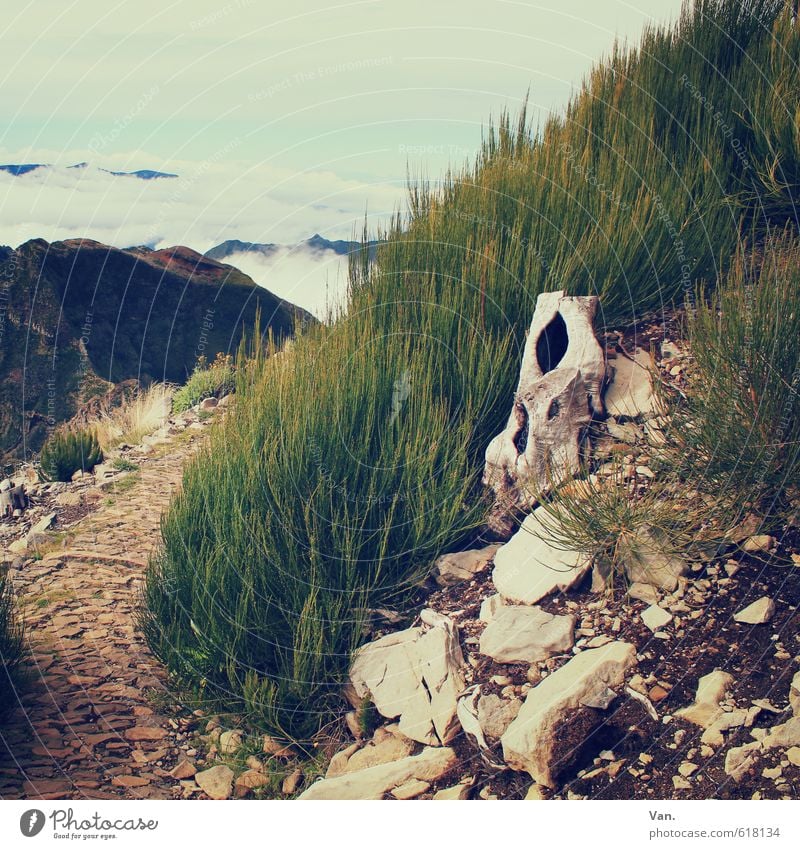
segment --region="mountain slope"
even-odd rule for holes
[[[156,251],[120,250],[87,239],[51,243],[36,238],[12,250],[0,250],[0,289],[3,320],[0,324],[0,453],[13,452],[18,455],[39,446],[50,427],[70,417],[84,401],[109,389],[109,384],[128,379],[184,381],[201,354],[212,360],[216,353],[234,350],[245,331],[252,328],[258,308],[261,312],[263,329],[270,328],[277,337],[289,337],[296,321],[314,320],[306,312],[274,296],[237,269],[211,260],[183,246]]]
[[[246,242],[239,240],[227,240],[205,252],[204,256],[220,261],[224,260],[238,253],[253,253],[268,257],[272,256],[282,250],[319,253],[330,251],[340,256],[345,256],[360,250],[362,246],[360,242],[343,240],[328,240],[317,233],[308,239],[295,245],[284,245],[272,243],[262,243]],[[369,242],[371,250],[378,242]]]

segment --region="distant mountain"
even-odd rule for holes
[[[311,251],[315,253],[321,253],[329,251],[341,256],[346,256],[360,249],[361,243],[357,241],[335,240],[329,240],[315,233],[313,236],[302,242],[292,245],[265,243],[244,242],[239,240],[227,240],[207,251],[203,256],[220,261],[238,253],[253,253],[268,257],[272,256],[281,250],[298,251]],[[377,241],[369,242],[370,251],[374,252]]]
[[[132,171],[115,171],[101,168],[97,170],[116,176],[131,177],[148,180],[167,178],[178,178],[177,174],[163,172],[147,169],[143,169]],[[27,164],[10,164],[0,165],[0,170],[15,176],[21,176],[39,169],[48,169],[54,167],[50,164],[40,164],[29,163]],[[88,163],[82,162],[67,167],[72,169],[88,167]]]
[[[202,353],[210,360],[219,352],[235,351],[244,330],[250,331],[260,308],[262,330],[269,328],[278,339],[291,336],[296,322],[315,321],[309,313],[273,295],[239,270],[206,257],[184,246],[158,250],[121,250],[89,240],[72,240],[50,243],[36,238],[15,249],[0,246],[0,454],[20,455],[24,442],[29,449],[38,449],[51,426],[68,419],[88,400],[131,378],[183,382]]]

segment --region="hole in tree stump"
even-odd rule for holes
[[[567,350],[569,343],[567,328],[564,320],[560,313],[556,313],[553,319],[545,328],[537,340],[536,349],[537,360],[543,373],[547,373],[556,368],[563,358]]]

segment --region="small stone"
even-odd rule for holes
[[[197,771],[194,765],[188,760],[184,759],[179,762],[169,773],[172,777],[179,780],[192,778],[196,773]]]
[[[488,623],[495,616],[497,612],[505,603],[503,598],[498,592],[488,597],[482,601],[479,614],[479,620]]]
[[[679,790],[687,790],[692,788],[691,783],[684,778],[680,776],[674,776],[672,779],[674,789]]]
[[[739,623],[755,625],[767,623],[775,613],[775,604],[769,597],[764,596],[751,604],[734,615],[734,620]]]
[[[262,751],[266,754],[285,759],[293,757],[295,753],[292,748],[282,743],[267,735],[264,735],[262,745]]]
[[[525,796],[525,800],[544,800],[548,799],[547,788],[537,783],[533,783],[529,788]]]
[[[641,613],[641,618],[643,622],[651,631],[655,632],[671,622],[673,617],[668,612],[654,604],[653,604]]]
[[[236,778],[235,787],[238,795],[247,795],[241,791],[247,791],[261,787],[269,784],[269,777],[262,772],[258,770],[249,769],[242,773]]]
[[[796,766],[800,766],[800,747],[796,746],[793,746],[786,751],[786,756],[788,760],[792,765]]]
[[[238,730],[229,730],[221,733],[219,740],[219,748],[222,755],[233,754],[242,746],[242,733]]]
[[[283,780],[281,789],[283,794],[287,796],[294,794],[299,788],[303,778],[303,774],[301,769],[297,768]]]
[[[775,545],[775,540],[773,536],[761,534],[749,537],[742,545],[742,549],[748,553],[758,553],[770,551]]]
[[[123,735],[128,741],[135,742],[149,742],[162,740],[168,733],[166,729],[158,727],[135,726],[126,730]]]
[[[764,768],[762,771],[762,777],[773,780],[782,777],[782,767],[779,765],[773,768]]]
[[[194,777],[197,784],[209,798],[217,800],[222,800],[230,798],[232,792],[234,775],[233,771],[229,767],[220,765],[197,773]]]
[[[687,778],[694,774],[698,769],[699,767],[695,764],[688,761],[684,761],[679,767],[678,770],[679,774]]]
[[[655,685],[649,690],[648,695],[651,701],[655,703],[659,702],[666,698],[670,694],[663,687],[659,685]]]

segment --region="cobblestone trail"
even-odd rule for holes
[[[135,611],[146,563],[158,540],[160,515],[181,481],[182,467],[200,440],[195,436],[192,443],[176,440],[162,457],[144,457],[136,484],[81,521],[66,548],[25,564],[13,580],[24,613],[33,679],[20,693],[18,707],[0,724],[0,799],[177,798],[193,795],[192,788],[170,776],[169,771],[190,746],[183,722],[157,712],[166,694],[164,672],[135,628]]]

